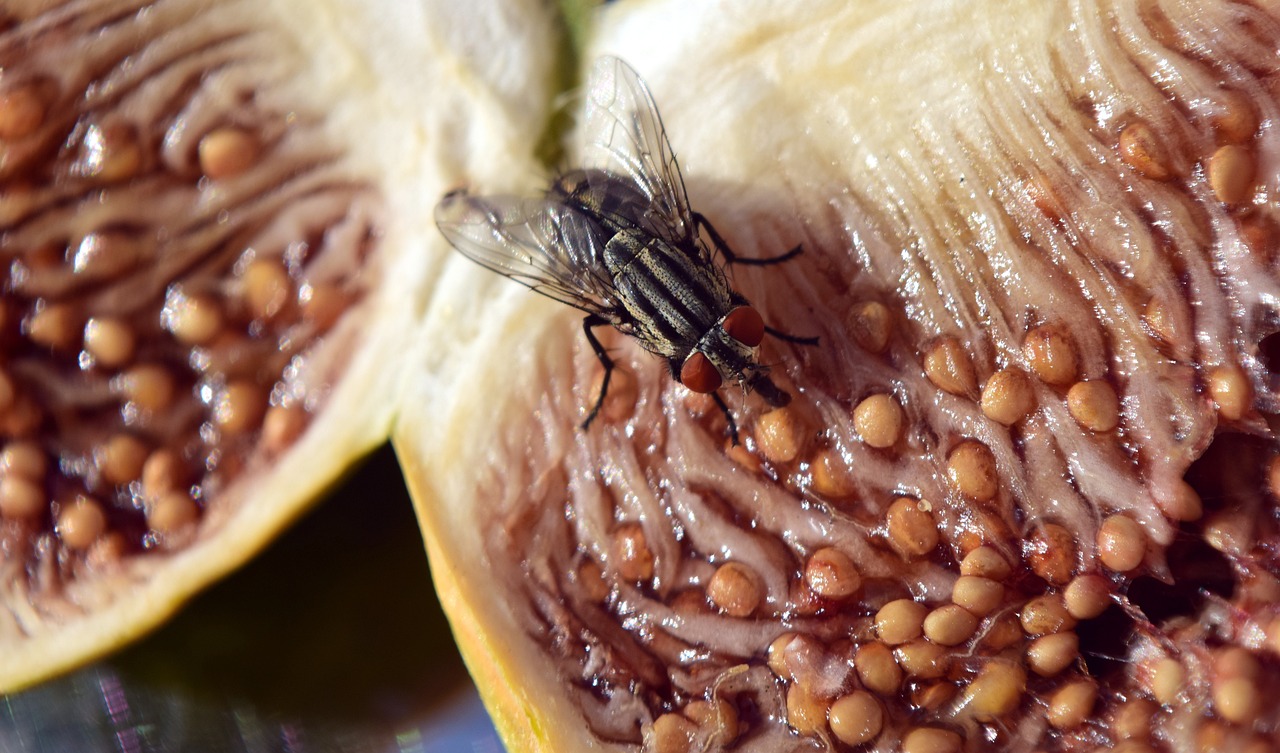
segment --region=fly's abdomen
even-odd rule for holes
[[[577,207],[614,233],[619,232],[628,227],[636,227],[646,230],[644,219],[651,201],[632,181],[598,170],[577,169],[566,172],[556,179],[549,192],[551,196]]]
[[[637,232],[624,231],[616,235],[607,245],[604,253],[605,263],[612,274],[621,301],[633,320],[631,324],[635,335],[648,350],[668,358],[683,358],[709,329],[727,312],[731,305],[727,283],[717,266],[697,263],[683,252],[659,239]]]

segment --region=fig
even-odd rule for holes
[[[511,297],[471,300],[450,292],[433,322],[475,334],[422,364],[393,436],[420,514],[438,588],[472,672],[511,750],[1205,751],[1229,745],[1262,752],[1280,747],[1280,715],[1267,699],[1280,682],[1274,425],[1276,301],[1274,127],[1280,21],[1268,5],[1240,3],[831,3],[797,9],[753,2],[732,9],[660,2],[606,8],[591,52],[626,59],[649,84],[683,173],[691,205],[715,223],[738,257],[768,258],[800,245],[805,253],[783,266],[733,268],[733,282],[767,321],[820,337],[817,348],[765,338],[761,360],[793,400],[783,408],[737,389],[720,390],[743,440],[734,445],[725,413],[623,334],[603,343],[629,387],[610,394],[588,430],[578,428],[597,401],[603,371],[573,312],[508,284]]]
[[[0,314],[0,691],[13,690],[104,653],[161,622],[194,592],[252,556],[356,461],[388,437],[405,371],[398,355],[415,344],[426,296],[444,266],[422,219],[452,181],[466,144],[488,144],[493,153],[523,159],[508,136],[537,130],[549,99],[550,17],[533,7],[414,5],[371,14],[358,2],[205,3],[186,0],[71,0],[6,3],[0,11],[0,245],[4,283]],[[517,20],[523,34],[502,44],[529,67],[517,76],[466,46],[507,35]],[[467,38],[422,39],[422,29],[467,28]],[[459,126],[473,120],[491,124],[488,131]]]
[[[550,111],[554,25],[542,7],[424,4],[372,10],[354,2],[72,0],[6,7],[0,46],[0,246],[8,256],[0,362],[0,511],[5,569],[0,687],[18,687],[108,650],[162,620],[186,596],[249,557],[369,446],[390,434],[414,498],[441,599],[482,694],[511,750],[1191,751],[1280,747],[1280,712],[1265,700],[1280,687],[1277,412],[1276,114],[1280,18],[1262,2],[948,2],[709,6],[656,2],[603,9],[587,59],[606,52],[629,62],[649,82],[691,198],[742,259],[805,251],[785,266],[734,268],[732,282],[766,321],[818,336],[818,346],[765,339],[760,362],[792,400],[781,408],[744,392],[691,393],[631,338],[599,332],[616,369],[593,424],[579,429],[605,387],[600,362],[571,311],[470,265],[430,227],[431,207],[453,188],[533,195],[547,184],[532,155]]]

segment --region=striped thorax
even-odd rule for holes
[[[764,331],[762,318],[749,306],[734,306],[732,289],[719,265],[701,263],[662,240],[630,228],[615,234],[605,247],[604,258],[629,319],[619,324],[651,352],[668,359],[682,382],[694,392],[713,393],[723,382],[733,380],[748,389],[767,372],[755,362]],[[726,320],[738,326],[726,328]]]

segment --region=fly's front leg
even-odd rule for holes
[[[759,266],[765,266],[783,263],[794,258],[802,253],[802,246],[798,245],[789,251],[779,256],[764,258],[739,258],[732,251],[726,242],[702,214],[695,212],[692,215],[696,225],[707,232],[715,246],[730,264],[737,264]]]
[[[819,345],[819,337],[812,337],[796,336],[765,325],[765,332],[774,337],[784,341],[802,345],[815,346]],[[740,294],[733,292],[731,296],[731,301],[734,306],[751,306],[750,302]]]
[[[711,392],[714,401],[724,414],[726,418],[731,438],[732,445],[736,447],[739,443],[739,438],[735,420],[730,410],[718,392]]]
[[[819,344],[819,338],[815,336],[811,337],[797,336],[786,333],[766,325],[764,328],[767,333],[776,338],[784,341],[803,345],[816,346]]]
[[[615,364],[592,331],[592,328],[611,323],[598,315],[591,314],[583,319],[583,330],[587,339],[604,370],[599,394],[585,421],[580,425],[583,430],[587,429],[598,414],[606,397],[611,377]]]

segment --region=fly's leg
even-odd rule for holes
[[[789,405],[792,399],[791,395],[787,392],[778,388],[768,376],[763,375],[751,382],[750,388],[768,402],[771,406],[780,408]]]
[[[615,364],[591,330],[595,327],[610,323],[597,314],[591,314],[583,319],[583,331],[594,352],[604,369],[603,377],[599,394],[585,421],[580,425],[583,430],[587,429],[598,414],[606,397],[611,377]]]
[[[712,392],[712,398],[728,422],[728,433],[733,440],[733,446],[737,447],[737,421],[733,420],[733,415],[718,392]],[[680,383],[680,361],[672,359],[666,362],[671,368],[671,377]],[[776,395],[778,390],[769,379],[766,375],[763,381],[767,383]],[[783,392],[782,395],[787,401],[791,400],[791,395]],[[786,402],[779,403],[775,402],[771,405],[786,405]]]
[[[711,394],[716,404],[724,414],[726,418],[731,438],[732,445],[736,447],[739,443],[739,438],[735,420],[730,410],[718,392],[712,392]]]
[[[815,346],[819,345],[819,337],[812,337],[796,336],[765,325],[764,330],[770,335],[776,338],[784,341],[802,345]],[[736,306],[749,306],[751,305],[747,299],[734,291],[731,296],[731,302]],[[673,365],[673,375],[675,368]]]
[[[776,338],[784,341],[803,345],[816,346],[819,344],[819,338],[815,336],[811,337],[797,336],[786,333],[766,325],[764,328],[767,333]]]
[[[799,245],[786,253],[779,256],[760,259],[747,259],[737,257],[730,249],[727,243],[702,214],[694,212],[693,216],[695,223],[706,231],[717,248],[730,264],[739,264],[759,266],[767,266],[785,262],[799,255],[803,250]],[[774,337],[789,342],[805,345],[815,346],[819,344],[819,339],[815,337],[801,337],[782,332],[766,325],[764,330]],[[735,293],[732,301],[737,305],[750,305],[746,299]]]
[[[766,266],[783,263],[794,258],[802,253],[802,246],[798,245],[789,251],[779,256],[763,258],[739,258],[732,251],[726,242],[702,214],[693,211],[692,215],[696,225],[707,232],[715,246],[730,264],[737,264],[757,266]]]
[[[794,258],[802,253],[802,246],[798,245],[782,255],[760,259],[747,259],[737,257],[731,250],[726,242],[702,214],[695,212],[692,215],[696,224],[707,232],[716,247],[730,264],[738,264],[760,266],[767,266],[782,263]],[[815,346],[819,345],[819,338],[790,335],[766,325],[764,330],[774,337],[785,341],[804,345]],[[734,294],[734,303],[738,305],[749,305],[746,299]]]

